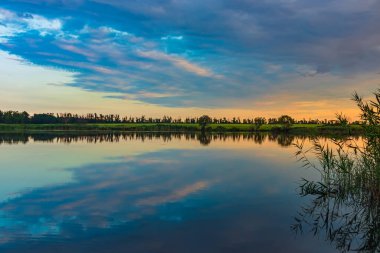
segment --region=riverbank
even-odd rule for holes
[[[56,131],[81,131],[94,131],[98,132],[117,131],[122,131],[153,132],[157,131],[162,132],[198,132],[202,130],[198,124],[173,123],[169,124],[159,123],[110,123],[108,124],[0,124],[0,132],[33,132]],[[363,128],[359,125],[350,125],[346,126],[336,125],[308,124],[295,124],[286,129],[282,126],[278,124],[264,124],[256,131],[260,132],[285,132],[297,134],[359,134],[363,133]],[[206,127],[206,132],[256,132],[254,126],[250,124],[211,124]]]

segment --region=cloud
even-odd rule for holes
[[[17,197],[4,202],[0,203],[0,221],[11,217],[8,223],[3,224],[1,232],[2,238],[10,236],[9,240],[0,240],[0,244],[12,243],[16,238],[14,234],[27,234],[32,237],[55,235],[65,236],[65,232],[61,229],[68,222],[77,224],[81,229],[92,228],[109,228],[113,226],[124,224],[129,221],[135,221],[143,218],[148,215],[160,215],[160,207],[170,203],[185,201],[192,195],[211,187],[217,175],[209,175],[204,179],[192,176],[194,170],[188,169],[188,173],[183,174],[182,165],[176,160],[165,160],[154,154],[142,155],[142,159],[131,158],[124,162],[105,163],[96,165],[92,165],[71,169],[75,182],[48,186],[24,192]],[[184,159],[190,159],[180,152],[178,155]],[[49,208],[39,203],[49,203]],[[112,173],[108,172],[112,166]],[[196,175],[203,175],[202,171]]]
[[[0,16],[1,30],[0,37],[3,41],[7,38],[20,34],[32,31],[37,31],[41,36],[45,36],[52,33],[56,33],[61,31],[63,25],[61,20],[57,19],[48,19],[43,17],[39,15],[33,15],[28,13],[24,13],[18,14],[5,9],[0,8]]]
[[[164,196],[146,198],[141,200],[137,201],[136,205],[149,206],[155,206],[161,204],[177,201],[186,197],[189,195],[202,190],[208,187],[209,183],[204,181],[200,181],[189,185],[188,185],[176,190],[168,195]]]
[[[183,40],[183,36],[175,36],[167,35],[169,36],[165,36],[161,37],[161,40]]]
[[[26,23],[28,31],[29,30],[35,30],[39,31],[42,36],[48,35],[47,34],[51,31],[60,31],[62,28],[62,24],[61,20],[57,19],[54,19],[50,20],[38,15],[32,15],[30,14],[22,20]]]
[[[69,69],[80,72],[73,86],[87,90],[121,93],[119,97],[132,97],[144,102],[177,107],[182,106],[223,107],[236,106],[247,106],[248,102],[261,98],[269,92],[277,91],[298,78],[308,77],[311,82],[299,83],[299,88],[320,93],[320,87],[315,84],[320,76],[327,74],[344,80],[348,76],[378,73],[380,66],[380,37],[378,30],[380,2],[372,0],[333,0],[329,1],[273,0],[217,0],[173,1],[151,0],[142,2],[137,0],[123,1],[110,0],[76,1],[48,0],[44,1],[24,0],[4,0],[0,6],[4,6],[0,11],[0,41],[2,48],[37,64]],[[182,91],[173,96],[144,96],[140,94],[168,94],[167,86]],[[343,82],[335,82],[334,86],[343,87]]]
[[[161,52],[155,51],[137,51],[140,56],[156,60],[162,60],[171,62],[174,66],[181,68],[187,71],[195,74],[200,76],[211,77],[215,75],[210,71],[195,64],[191,63],[185,59],[179,57],[166,54]]]

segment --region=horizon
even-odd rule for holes
[[[2,98],[0,104],[1,110],[27,111],[31,113],[66,112],[81,114],[92,112],[111,114],[156,117],[167,115],[177,118],[195,117],[205,114],[214,117],[231,117],[249,118],[260,116],[271,118],[286,114],[298,119],[334,119],[336,113],[343,113],[353,121],[358,119],[359,112],[350,98],[355,90],[366,98],[379,87],[380,79],[378,65],[380,53],[380,36],[376,35],[380,3],[372,0],[330,1],[319,2],[294,0],[236,1],[170,1],[150,0],[143,3],[138,1],[68,0],[4,0],[0,5],[0,69]]]
[[[256,118],[260,118],[266,120],[272,119],[276,120],[283,116],[289,116],[298,123],[301,121],[319,121],[319,123],[323,123],[325,121],[330,122],[335,121],[339,121],[338,116],[340,115],[336,114],[334,118],[296,118],[291,115],[283,114],[273,117],[268,117],[261,115],[256,115],[252,117],[242,117],[238,116],[226,117],[224,116],[220,117],[216,117],[212,115],[203,114],[203,115],[192,116],[174,117],[170,115],[157,116],[155,117],[148,115],[134,115],[112,114],[114,113],[106,114],[94,112],[90,112],[81,114],[80,113],[64,112],[38,112],[34,113],[34,112],[11,110],[0,110],[0,123],[2,114],[1,113],[5,113],[9,112],[21,114],[23,113],[27,113],[29,118],[40,115],[51,115],[55,117],[59,117],[63,118],[73,116],[71,117],[86,118],[92,116],[109,116],[120,117],[120,121],[127,120],[138,120],[136,119],[154,120],[168,118],[174,121],[179,120],[184,121],[180,123],[184,123],[186,119],[192,120],[197,119],[203,116],[207,116],[214,120],[224,120],[231,121],[230,124],[234,120],[241,121],[239,124],[253,124],[248,122],[247,123],[243,123],[243,120],[253,120]],[[358,116],[353,119],[346,115],[341,114],[349,123],[362,121]],[[267,124],[273,124],[272,122]]]

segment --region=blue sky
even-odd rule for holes
[[[82,97],[98,95],[96,102],[82,109],[92,111],[106,104],[108,109],[123,112],[120,108],[124,102],[148,106],[134,109],[133,113],[149,114],[151,106],[184,115],[197,107],[197,112],[227,111],[245,115],[251,110],[271,116],[281,110],[303,117],[308,113],[312,116],[331,116],[331,110],[352,110],[348,97],[355,89],[366,95],[378,86],[380,57],[380,35],[378,25],[380,21],[380,2],[372,0],[259,0],[148,0],[144,1],[130,0],[2,0],[0,4],[0,49],[5,56],[0,62],[3,66],[21,63],[30,67],[44,69],[39,71],[52,71],[61,72],[47,81],[42,79],[38,88],[43,93],[47,86],[56,86],[56,98],[62,85]],[[19,91],[32,90],[21,77],[0,86],[4,90],[19,84]],[[56,105],[51,92],[39,98],[47,107]],[[32,110],[43,110],[34,101],[21,107]],[[54,110],[66,111],[74,108],[57,104]],[[9,100],[3,107],[19,106]],[[10,76],[8,72],[0,70],[0,77]],[[17,91],[10,95],[17,102]],[[70,97],[65,97],[66,104],[70,103]]]

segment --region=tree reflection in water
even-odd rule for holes
[[[48,132],[44,133],[6,133],[0,134],[0,144],[13,144],[33,142],[45,142],[64,143],[66,144],[84,141],[90,143],[117,142],[135,140],[139,140],[143,142],[146,140],[155,140],[159,139],[165,142],[169,142],[173,140],[194,140],[199,141],[200,144],[206,146],[210,144],[214,141],[229,141],[238,142],[243,140],[246,141],[251,141],[257,144],[262,144],[266,141],[278,143],[281,146],[286,147],[291,146],[295,139],[310,139],[306,136],[299,136],[283,134],[257,133],[197,133],[163,132],[92,132],[69,133],[67,132],[53,132],[51,133]]]

